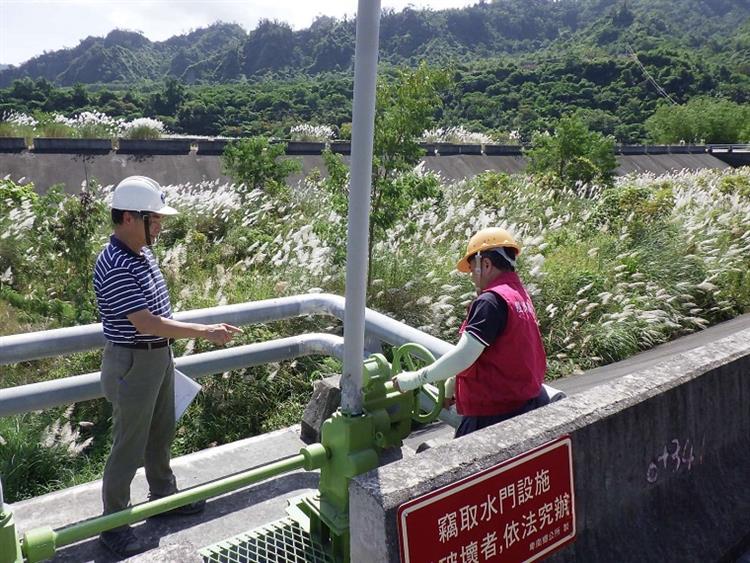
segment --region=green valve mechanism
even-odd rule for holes
[[[2,498],[2,488],[0,485],[0,563],[19,563],[23,562],[21,548],[17,535],[12,512],[8,506],[4,505]]]
[[[413,421],[425,424],[435,420],[441,411],[444,397],[444,384],[438,384],[438,394],[433,394],[426,388],[403,394],[394,387],[391,378],[402,371],[402,366],[412,370],[435,361],[434,356],[420,344],[407,343],[395,350],[392,364],[380,353],[366,359],[363,366],[363,415],[353,416],[338,411],[322,425],[321,442],[328,455],[320,468],[319,494],[293,499],[289,514],[306,515],[311,535],[327,544],[336,561],[349,561],[349,547],[348,488],[351,478],[378,467],[380,455],[387,448],[400,447],[411,431]],[[426,392],[434,404],[428,412],[421,412],[420,391]]]

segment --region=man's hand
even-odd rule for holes
[[[202,336],[207,340],[218,345],[225,345],[232,339],[234,334],[243,332],[242,329],[225,323],[218,323],[220,324],[206,325],[206,330]]]

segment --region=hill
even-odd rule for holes
[[[219,23],[196,30],[184,35],[175,36],[161,42],[153,42],[139,33],[115,29],[105,37],[88,37],[80,42],[75,48],[58,50],[35,57],[19,66],[0,70],[0,87],[8,86],[16,79],[27,77],[35,79],[44,78],[58,85],[105,83],[130,83],[158,79],[167,76],[181,76],[189,66],[211,59],[217,53],[224,55],[231,49],[236,49],[246,37],[246,33],[239,25]]]
[[[430,66],[450,68],[455,86],[444,94],[444,108],[438,117],[440,126],[461,125],[502,139],[514,130],[526,141],[534,131],[549,129],[560,116],[579,110],[590,128],[614,136],[622,143],[639,143],[648,138],[644,124],[661,104],[681,104],[698,97],[723,98],[742,105],[750,102],[750,0],[498,0],[461,9],[436,11],[410,9],[383,12],[380,34],[381,71],[387,76],[397,67],[426,61]],[[62,113],[69,116],[84,111],[102,111],[111,116],[129,119],[145,116],[160,119],[171,132],[197,135],[288,135],[290,126],[302,123],[342,126],[351,121],[351,99],[355,20],[320,17],[309,28],[297,31],[280,22],[264,21],[248,34],[238,25],[217,24],[160,42],[152,42],[137,33],[115,30],[103,38],[88,37],[73,49],[44,54],[16,68],[0,70],[0,113]]]
[[[686,49],[748,72],[748,51],[750,0],[495,0],[460,9],[385,11],[381,21],[381,60],[394,65],[413,64],[424,59],[433,63],[464,62],[507,56],[532,59],[552,53],[584,51],[613,56],[657,48]],[[75,48],[45,53],[17,67],[0,70],[0,87],[8,87],[15,78],[44,78],[58,85],[127,83],[173,77],[188,83],[234,81],[274,73],[316,73],[350,69],[353,60],[355,20],[320,17],[308,28],[296,32],[283,22],[264,20],[248,34],[238,25],[220,23],[160,42],[152,42],[136,32],[114,30],[105,37],[87,37]]]

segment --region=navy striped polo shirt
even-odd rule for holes
[[[112,235],[109,243],[98,256],[94,270],[94,287],[105,338],[114,343],[149,342],[163,340],[163,337],[137,333],[135,327],[127,318],[128,314],[147,308],[152,314],[172,319],[172,310],[166,285],[152,252],[148,247],[143,247],[141,255],[135,253],[124,243]]]

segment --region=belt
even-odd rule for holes
[[[117,346],[132,349],[143,349],[150,350],[163,348],[168,346],[173,343],[173,339],[169,339],[165,340],[162,340],[150,342],[121,343],[113,343],[114,346]]]

